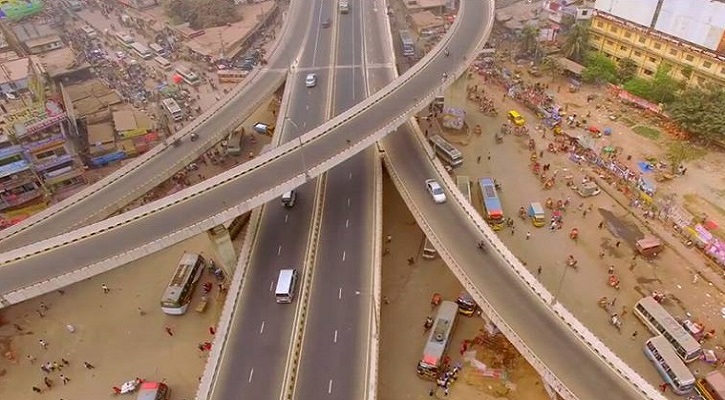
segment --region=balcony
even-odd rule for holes
[[[72,162],[72,156],[68,154],[63,155],[50,158],[39,161],[34,164],[35,170],[39,172],[45,171],[51,168],[67,163]]]
[[[35,141],[22,144],[22,147],[32,153],[36,153],[42,151],[49,150],[53,148],[65,144],[65,137],[61,134],[57,134],[50,137]]]
[[[8,191],[12,189],[26,184],[38,182],[36,176],[29,171],[27,171],[15,177],[12,179],[6,180],[0,184],[0,191]]]
[[[22,205],[31,201],[39,198],[43,196],[43,191],[39,188],[18,194],[0,194],[0,210],[4,210],[10,208],[14,208]]]

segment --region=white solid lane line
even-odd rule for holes
[[[346,251],[343,251],[342,256],[342,261],[345,261],[346,257]]]
[[[328,389],[328,394],[330,394],[332,392],[333,380],[331,379],[329,380]]]
[[[263,334],[265,326],[265,321],[262,321],[262,323],[260,329],[260,334]]]
[[[336,343],[337,343],[338,335],[338,330],[336,330],[334,331],[334,335],[333,342]]]
[[[340,286],[338,293],[338,300],[341,300],[342,294],[342,289]]]
[[[350,198],[349,197],[347,200],[347,206],[349,209],[351,202]]]
[[[250,371],[249,375],[248,382],[251,383],[253,377],[254,371],[253,367]]]
[[[289,214],[285,214],[284,223],[286,224],[288,222]]]
[[[278,256],[281,255],[281,251],[282,247],[281,245],[278,246],[278,250],[277,254]]]
[[[269,289],[269,290],[271,293],[274,289],[274,281],[271,281]]]
[[[349,228],[349,221],[350,223],[349,219],[346,219],[346,225],[345,223],[346,228]]]

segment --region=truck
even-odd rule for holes
[[[349,0],[339,0],[339,7],[340,11],[342,14],[346,14],[348,13],[350,9]]]

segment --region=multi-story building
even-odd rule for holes
[[[686,1],[672,0],[597,0],[595,4],[595,14],[592,20],[590,32],[590,45],[592,50],[601,52],[617,61],[628,57],[638,65],[638,76],[651,77],[661,65],[669,65],[671,77],[687,82],[687,86],[702,86],[713,84],[725,87],[725,3],[719,1],[703,0],[690,0]]]
[[[8,135],[2,134],[0,137],[0,212],[21,208],[30,205],[43,202],[45,194],[38,176],[33,171],[30,163],[26,158],[22,146],[13,143]]]

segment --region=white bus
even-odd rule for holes
[[[439,135],[431,135],[428,139],[437,155],[447,164],[454,168],[463,164],[463,156],[461,152]]]
[[[198,75],[191,70],[182,66],[176,67],[176,73],[181,77],[183,81],[190,85],[196,85],[200,83],[200,79]]]
[[[143,59],[146,60],[153,58],[153,54],[150,49],[141,43],[137,42],[135,42],[131,44],[131,48],[135,54],[136,54]]]
[[[652,362],[666,383],[670,385],[675,393],[679,395],[684,395],[692,391],[696,384],[696,380],[692,373],[673,350],[668,341],[664,336],[659,335],[648,339],[644,347],[644,351],[647,356]]]
[[[172,68],[172,64],[166,58],[159,56],[158,56],[154,58],[154,60],[161,68],[165,70],[169,70]]]
[[[417,366],[417,372],[420,377],[433,380],[437,379],[445,353],[449,344],[458,313],[458,306],[455,302],[447,301],[442,301],[435,319],[424,349],[423,355]]]
[[[150,43],[149,46],[150,50],[154,52],[157,56],[165,57],[168,55],[166,51],[163,47],[156,43]]]
[[[643,298],[636,303],[633,312],[645,325],[654,335],[662,335],[670,344],[681,359],[687,363],[697,360],[703,353],[701,346],[678,322],[675,318],[670,315],[653,297],[649,296]]]
[[[193,292],[206,264],[204,258],[200,255],[193,253],[185,253],[182,257],[165,291],[161,300],[161,308],[164,313],[171,315],[181,315],[185,313],[191,300]]]
[[[131,48],[132,45],[135,41],[133,37],[123,32],[117,32],[115,35],[117,41],[122,45],[127,48]]]
[[[469,203],[469,204],[473,204],[472,202],[471,187],[470,178],[467,176],[458,176],[456,179],[457,186],[458,188]]]
[[[183,111],[176,101],[172,98],[168,98],[161,100],[165,110],[171,118],[175,121],[179,121],[183,119]]]

